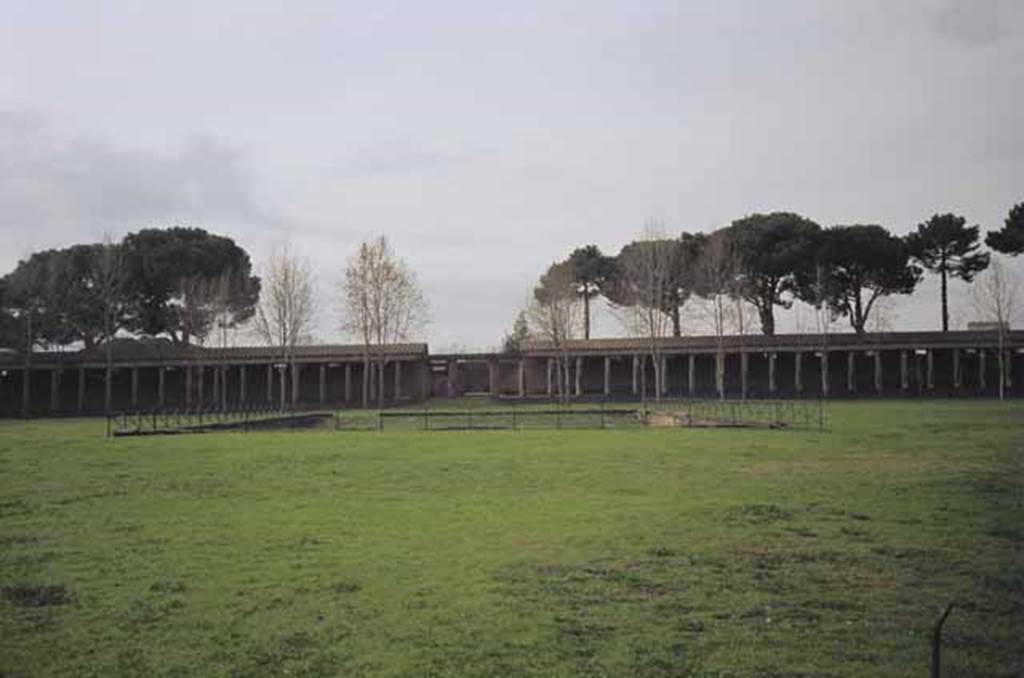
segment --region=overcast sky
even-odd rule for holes
[[[346,261],[361,240],[383,232],[417,272],[433,307],[427,338],[436,349],[494,346],[546,266],[580,244],[594,243],[613,254],[654,218],[672,232],[710,230],[754,211],[794,210],[823,224],[876,222],[903,234],[934,212],[955,211],[987,230],[999,228],[1011,204],[1024,200],[1024,3],[1018,0],[791,2],[404,2],[49,2],[0,0],[0,272],[31,251],[151,226],[191,225],[232,236],[259,262],[286,240],[314,264],[323,305],[318,336],[338,340],[333,289]],[[896,311],[899,328],[938,327],[937,286],[931,281]],[[599,318],[599,335],[618,331],[607,312]]]

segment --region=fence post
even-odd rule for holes
[[[930,674],[932,678],[941,678],[940,656],[941,648],[941,636],[942,628],[954,605],[950,603],[941,616],[934,627],[932,641],[931,670]]]

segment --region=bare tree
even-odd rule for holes
[[[618,257],[615,284],[615,297],[619,302],[615,308],[615,313],[629,335],[642,338],[646,352],[652,361],[656,402],[665,391],[666,376],[662,370],[663,340],[673,332],[672,306],[678,311],[678,305],[668,303],[676,293],[679,264],[679,243],[665,236],[659,224],[650,221],[639,240],[624,248]]]
[[[414,273],[404,261],[395,255],[386,238],[382,236],[363,244],[349,261],[339,288],[343,330],[359,339],[364,348],[363,393],[363,407],[369,406],[371,390],[375,384],[378,405],[383,408],[384,396],[384,372],[386,364],[385,346],[406,341],[429,322],[429,311],[427,303]]]
[[[112,358],[113,340],[118,330],[118,319],[122,317],[124,301],[124,264],[122,248],[108,235],[104,235],[103,241],[98,253],[97,268],[103,303],[103,313],[105,368],[105,411],[109,414],[112,404]]]
[[[229,268],[212,277],[200,275],[184,277],[179,281],[179,294],[181,301],[179,309],[181,328],[183,336],[193,338],[198,345],[204,345],[212,332],[219,347],[227,347],[229,332],[236,329],[239,323],[236,301],[242,294],[238,289],[247,282],[247,278],[238,276]]]
[[[550,343],[556,353],[557,381],[557,390],[560,400],[566,401],[570,395],[571,343],[584,333],[584,311],[570,267],[566,262],[553,264],[543,276],[534,291],[534,297],[525,312],[530,330],[533,335]]]
[[[1020,293],[1020,281],[1000,258],[993,257],[989,268],[974,283],[971,289],[971,296],[975,311],[981,320],[991,325],[997,337],[999,379],[998,384],[1000,401],[1004,399],[1011,363],[1007,361],[1006,340],[1012,324],[1017,318]]]
[[[716,388],[720,398],[725,399],[725,338],[734,328],[745,327],[743,308],[739,302],[741,261],[726,230],[720,230],[709,236],[698,262],[698,294],[703,299],[702,313],[716,340]]]
[[[867,322],[867,328],[869,332],[889,332],[893,330],[894,325],[894,321],[897,316],[897,300],[890,296],[881,296],[877,298],[874,307],[874,311]]]
[[[314,277],[307,261],[295,254],[285,245],[270,255],[263,273],[263,287],[255,316],[254,329],[263,342],[280,350],[281,360],[281,376],[283,384],[285,369],[295,370],[295,349],[304,337],[309,334],[315,315],[314,290]],[[281,408],[286,408],[285,390],[282,386],[281,393]]]

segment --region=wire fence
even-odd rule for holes
[[[398,408],[391,410],[293,410],[258,406],[235,408],[122,411],[107,416],[107,436],[176,434],[209,431],[253,431],[283,429],[331,429],[339,431],[416,431],[568,429],[619,429],[653,427],[695,428],[700,427],[732,427],[780,429],[827,430],[824,402],[799,400],[715,400],[683,399],[644,403],[634,406],[621,403],[542,404],[530,403],[501,408],[420,409]]]
[[[308,415],[278,408],[253,405],[242,407],[220,408],[176,408],[128,410],[110,413],[106,416],[106,429],[107,437],[127,435],[166,434],[198,432],[217,430],[250,430],[262,428],[269,423]]]

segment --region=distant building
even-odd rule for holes
[[[1001,330],[1006,331],[1010,331],[1010,326],[1008,322],[988,321],[973,321],[967,323],[967,330],[970,331],[983,332],[981,331],[993,332]]]

